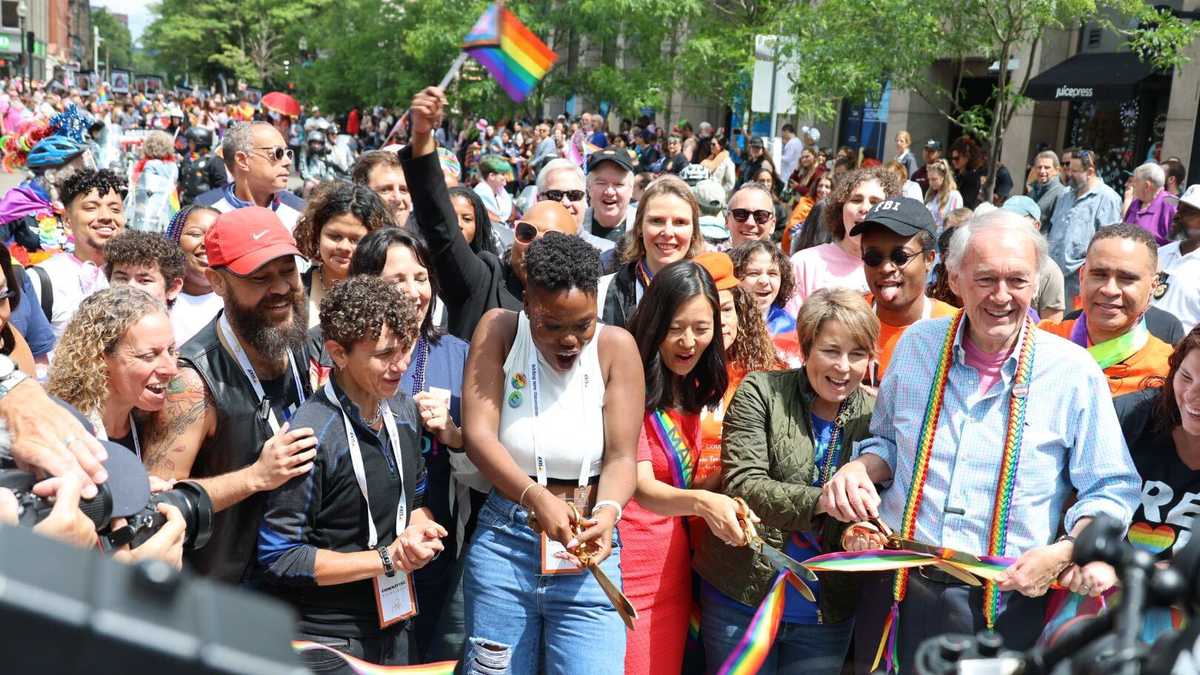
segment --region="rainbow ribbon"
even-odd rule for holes
[[[675,418],[671,416],[669,412],[663,409],[657,409],[650,416],[650,420],[658,438],[665,451],[674,486],[681,489],[688,489],[692,486],[692,482],[696,465],[696,452],[690,447]]]
[[[426,664],[403,666],[384,666],[371,663],[339,651],[335,648],[310,641],[293,641],[292,646],[295,651],[301,654],[308,651],[319,650],[324,650],[341,657],[352,670],[360,675],[385,674],[424,675],[453,675],[457,661],[445,661]]]
[[[786,591],[785,581],[792,572],[784,571],[777,576],[764,600],[755,613],[744,635],[717,672],[721,675],[753,675],[758,672],[766,659],[775,640],[784,611]]]

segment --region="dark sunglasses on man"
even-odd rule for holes
[[[547,190],[538,194],[538,201],[542,201],[563,202],[564,196],[568,202],[580,201],[584,199],[586,193],[582,190]]]
[[[515,224],[514,231],[515,240],[523,244],[529,244],[538,238],[539,232],[535,226],[525,221],[519,221]]]
[[[290,148],[279,146],[270,146],[266,147],[255,147],[254,150],[259,151],[267,151],[265,157],[270,160],[272,160],[276,163],[282,162],[286,158],[289,162],[293,160],[294,154]]]
[[[865,266],[874,268],[881,266],[886,260],[890,260],[897,268],[903,268],[915,258],[923,254],[925,251],[912,252],[902,248],[895,248],[885,257],[884,253],[874,248],[864,251],[861,258]]]
[[[752,216],[757,224],[762,225],[767,223],[774,217],[774,213],[770,211],[761,209],[757,210],[741,209],[741,208],[728,210],[730,214],[736,222],[744,222]]]

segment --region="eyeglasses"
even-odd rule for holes
[[[515,239],[522,244],[529,244],[539,237],[539,231],[535,226],[525,221],[518,221],[514,229]]]
[[[582,190],[547,190],[539,194],[538,201],[546,201],[559,202],[563,201],[564,197],[569,201],[580,201],[584,199],[586,193]]]
[[[767,224],[774,216],[773,212],[766,210],[732,209],[728,211],[736,222],[744,222],[753,215],[755,222],[760,225]]]
[[[253,147],[254,150],[268,151],[266,158],[271,159],[277,163],[283,161],[285,157],[289,161],[293,160],[294,154],[290,148],[279,146],[268,147]]]
[[[873,268],[881,266],[886,260],[890,260],[897,268],[903,268],[913,259],[919,257],[925,251],[911,252],[901,248],[895,248],[886,257],[881,251],[874,249],[869,249],[864,252],[862,256],[862,260],[865,265]]]

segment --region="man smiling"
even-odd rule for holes
[[[1167,376],[1172,347],[1151,334],[1147,328],[1144,316],[1149,305],[1158,263],[1158,250],[1152,235],[1137,225],[1127,223],[1102,228],[1093,236],[1080,272],[1080,289],[1084,312],[1076,319],[1054,324],[1042,324],[1043,328],[1067,338],[1086,348],[1104,371],[1113,397],[1137,391],[1148,376]]]
[[[770,239],[775,230],[776,222],[774,204],[768,188],[761,183],[752,181],[745,184],[733,194],[726,211],[726,226],[731,236],[731,246],[735,247],[749,241]]]
[[[925,282],[935,257],[935,224],[929,210],[917,200],[899,197],[883,201],[872,208],[865,220],[851,229],[851,235],[861,235],[862,256],[866,278],[871,291],[873,308],[880,321],[880,330],[877,345],[877,368],[867,375],[869,383],[877,386],[887,367],[897,343],[906,329],[919,320],[953,315],[956,310],[952,305],[925,296]]]

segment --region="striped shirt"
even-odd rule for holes
[[[1069,532],[1080,518],[1107,512],[1127,525],[1139,500],[1140,482],[1126,446],[1103,373],[1083,347],[1038,329],[1025,418],[1024,437],[1003,555],[1013,556],[1054,541],[1061,526]],[[987,392],[979,392],[980,374],[967,364],[962,342],[968,323],[964,321],[953,347],[952,362],[914,539],[975,554],[987,553],[1011,389],[1017,363],[1016,349],[1002,364],[1000,381]],[[856,444],[856,455],[877,454],[893,469],[893,480],[881,493],[880,517],[898,532],[915,464],[915,452],[940,352],[951,318],[918,321],[902,335],[881,386],[871,425],[872,437]],[[1064,505],[1074,489],[1079,499],[1064,514]]]

